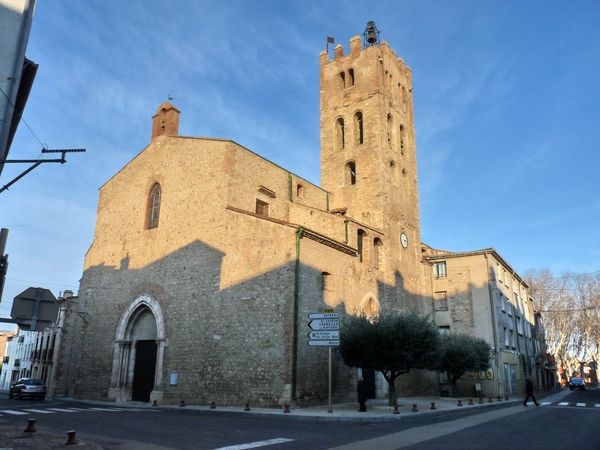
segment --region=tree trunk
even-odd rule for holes
[[[388,383],[388,406],[394,406],[394,407],[398,406],[397,400],[397,396],[395,384],[395,380],[399,374],[392,372],[388,375],[386,372],[382,372],[385,378]]]

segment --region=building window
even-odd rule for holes
[[[359,145],[363,143],[364,139],[363,130],[363,116],[362,112],[358,111],[354,114],[354,122],[355,144]]]
[[[364,238],[366,234],[365,230],[359,229],[357,232],[357,244],[358,256],[359,262],[363,262],[364,258],[363,249],[364,251]]]
[[[381,266],[382,250],[382,246],[383,244],[381,239],[377,238],[375,238],[373,242],[374,258],[373,257],[374,264],[374,268],[379,269]]]
[[[508,328],[504,328],[504,341],[505,347],[509,347],[510,345],[510,338],[509,333],[507,329]]]
[[[446,325],[444,326],[439,326],[438,329],[440,333],[440,334],[447,335],[445,334],[450,334],[450,326]]]
[[[447,270],[446,263],[447,262],[443,261],[441,262],[437,262],[433,264],[434,276],[437,278],[442,278],[447,276]]]
[[[148,229],[155,228],[158,226],[160,209],[161,197],[161,188],[159,184],[155,183],[152,188],[150,192],[148,207],[147,226]]]
[[[523,330],[523,323],[521,317],[516,317],[517,323],[517,332],[521,335],[523,335],[524,331]]]
[[[351,68],[349,69],[348,70],[348,76],[349,86],[353,86],[355,83],[354,74],[354,70],[355,69]]]
[[[322,280],[322,291],[324,292],[333,290],[332,289],[332,278],[330,273],[326,272],[322,272],[321,276]]]
[[[344,122],[343,118],[340,117],[336,119],[336,147],[339,149],[343,149],[345,146],[345,135]]]
[[[257,199],[256,202],[256,209],[255,211],[257,215],[265,216],[269,216],[269,204],[266,202],[259,199]]]
[[[345,184],[348,185],[355,185],[356,183],[356,166],[354,161],[349,161],[345,166]]]
[[[443,291],[444,292],[436,292],[434,293],[434,297],[435,309],[438,310],[448,310],[448,307],[447,292]]]
[[[297,184],[296,191],[297,197],[299,198],[303,198],[304,196],[304,188],[302,184]]]
[[[500,292],[500,300],[501,308],[502,312],[506,312],[506,302],[504,297]]]
[[[343,71],[339,73],[340,86],[342,89],[346,87],[345,73]]]

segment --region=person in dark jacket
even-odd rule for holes
[[[359,412],[366,412],[366,399],[367,401],[366,388],[363,379],[359,379],[357,385],[357,398],[359,405]]]
[[[526,397],[523,403],[524,406],[527,406],[527,401],[528,403],[529,398],[531,398],[535,404],[535,406],[539,406],[539,404],[536,399],[533,393],[533,385],[532,381],[528,378],[526,378],[525,383]]]

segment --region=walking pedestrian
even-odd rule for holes
[[[367,401],[366,388],[363,379],[359,379],[357,385],[357,398],[359,405],[359,412],[366,412],[366,399]]]
[[[525,383],[526,397],[523,403],[524,406],[527,406],[527,403],[530,397],[532,397],[531,398],[535,404],[535,406],[539,406],[539,404],[536,399],[533,393],[533,385],[532,381],[528,378],[526,378]]]

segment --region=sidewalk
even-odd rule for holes
[[[485,408],[502,404],[512,404],[524,401],[521,397],[508,400],[482,399],[480,404],[479,399],[439,397],[403,397],[398,399],[398,408],[395,413],[394,408],[387,405],[387,399],[372,399],[367,401],[367,412],[358,412],[358,403],[340,403],[332,405],[332,412],[328,413],[328,404],[310,407],[289,407],[289,413],[284,413],[284,408],[262,408],[249,405],[251,411],[245,411],[245,407],[221,407],[216,404],[214,409],[209,406],[185,405],[187,406],[165,405],[159,407],[166,409],[186,409],[202,411],[209,411],[213,413],[231,413],[266,416],[276,415],[299,419],[336,420],[367,421],[378,420],[398,420],[404,417],[419,414],[429,414],[461,409]]]
[[[328,413],[328,405],[300,408],[291,407],[289,413],[284,413],[282,408],[256,408],[250,405],[250,411],[245,411],[243,407],[222,407],[217,404],[214,409],[209,406],[188,405],[184,406],[172,405],[151,406],[147,403],[133,402],[108,402],[81,400],[67,398],[63,399],[73,402],[100,405],[107,407],[159,409],[172,409],[205,411],[216,414],[238,414],[268,416],[276,415],[296,420],[300,419],[349,421],[400,420],[404,417],[422,414],[432,414],[454,410],[480,409],[481,412],[488,411],[494,406],[513,404],[513,406],[522,402],[524,398],[516,396],[510,400],[486,399],[472,399],[473,404],[469,404],[469,398],[460,398],[462,406],[459,406],[458,398],[440,397],[406,397],[398,398],[398,411],[394,414],[394,408],[387,406],[387,399],[368,400],[366,412],[358,412],[358,403],[344,403],[332,405],[332,413]],[[0,450],[9,449],[37,449],[42,450],[64,448],[67,440],[66,432],[62,435],[37,432],[33,433],[24,432],[28,416],[23,416],[22,425],[16,426],[0,419]],[[556,400],[568,394],[568,390],[558,390],[538,395],[537,399]],[[102,447],[92,442],[81,441],[78,437],[79,443],[75,448],[88,450],[98,450]],[[435,409],[431,409],[434,402]]]

